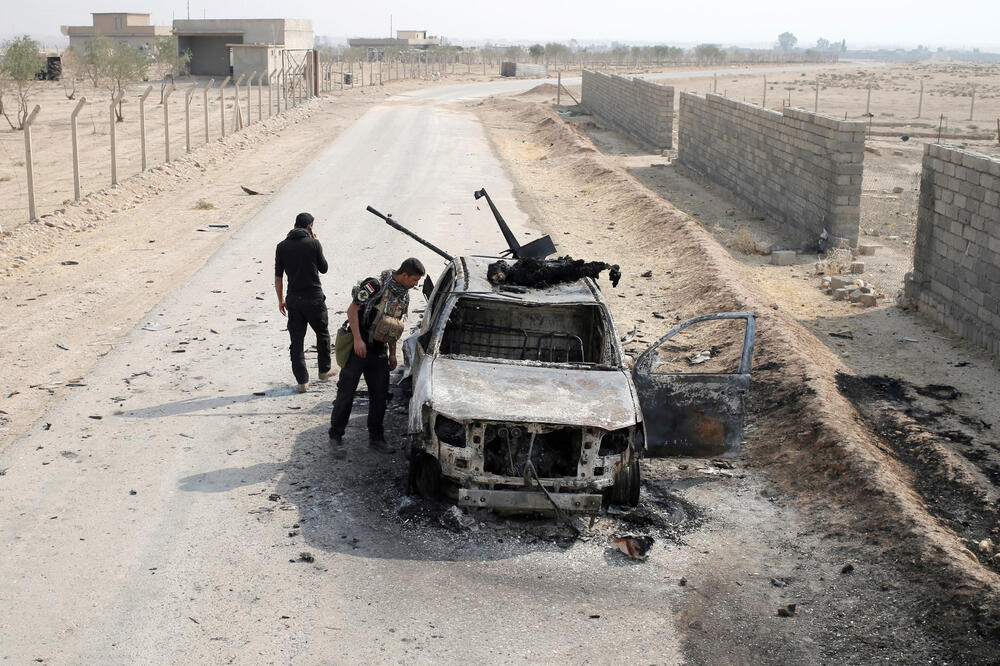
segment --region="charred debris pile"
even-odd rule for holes
[[[544,288],[557,284],[575,281],[587,277],[597,279],[602,271],[608,270],[608,275],[613,287],[617,287],[621,277],[619,266],[597,261],[585,261],[567,256],[552,260],[539,259],[527,257],[519,259],[512,264],[502,260],[496,261],[488,266],[487,276],[490,283],[496,286],[511,285],[529,288]]]

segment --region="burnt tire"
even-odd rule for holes
[[[409,492],[414,493],[425,499],[437,499],[441,490],[441,469],[439,461],[433,456],[422,450],[418,450],[411,453],[409,468]]]
[[[622,468],[616,473],[613,485],[604,492],[604,506],[611,504],[634,507],[639,503],[641,480],[639,462],[635,461],[631,464]]]

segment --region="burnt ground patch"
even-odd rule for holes
[[[917,387],[898,379],[884,376],[858,376],[840,373],[836,377],[838,389],[857,409],[893,456],[912,471],[911,484],[924,501],[934,517],[964,539],[972,552],[982,564],[1000,570],[993,551],[981,552],[977,545],[984,539],[1000,541],[1000,514],[996,501],[991,501],[997,482],[998,468],[994,459],[996,444],[988,441],[979,446],[983,428],[947,428],[942,422],[953,423],[954,412],[946,403],[956,397],[950,386]],[[957,473],[946,452],[950,450],[956,452],[975,466],[972,474]],[[918,402],[916,396],[929,397],[938,404],[930,408]]]
[[[561,521],[550,514],[526,515],[501,515],[485,509],[461,509],[446,497],[428,501],[409,493],[406,426],[409,394],[405,387],[394,386],[385,419],[386,439],[397,448],[390,456],[365,447],[363,426],[368,406],[367,391],[357,391],[351,425],[345,438],[346,458],[333,460],[325,449],[325,425],[299,435],[291,460],[282,465],[283,477],[277,489],[277,501],[263,502],[261,511],[272,517],[297,506],[298,512],[292,531],[299,531],[310,547],[347,553],[358,557],[474,561],[504,559],[534,552],[568,550],[581,543],[608,544],[614,537],[627,534],[649,536],[662,543],[683,543],[684,536],[706,524],[705,511],[681,496],[702,477],[692,470],[689,484],[672,485],[673,480],[661,480],[658,461],[643,461],[643,484],[638,507],[611,506],[591,521],[589,516],[568,515]],[[626,556],[613,554],[608,563],[621,563]]]

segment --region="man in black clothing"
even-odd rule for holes
[[[303,347],[307,326],[311,326],[317,337],[317,353],[320,379],[325,380],[331,375],[331,345],[328,327],[328,314],[319,274],[327,272],[328,266],[320,243],[313,232],[313,216],[309,213],[300,213],[295,219],[295,227],[277,246],[275,256],[275,289],[277,294],[279,311],[288,317],[287,329],[290,337],[290,355],[293,372],[300,392],[308,390],[309,373],[306,367]],[[283,273],[288,275],[288,295],[283,297]]]
[[[352,302],[347,311],[348,324],[353,335],[353,349],[348,362],[341,370],[337,386],[337,395],[332,408],[329,436],[332,456],[343,457],[345,453],[342,441],[350,416],[355,392],[360,378],[364,376],[368,388],[369,404],[367,423],[369,435],[369,446],[381,452],[391,453],[394,449],[385,442],[383,423],[386,406],[390,371],[397,367],[396,346],[403,329],[402,322],[407,313],[409,302],[408,290],[414,288],[426,271],[420,261],[414,258],[405,259],[397,271],[384,270],[378,278],[368,277],[352,289]]]

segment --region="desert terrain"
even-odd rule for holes
[[[999,629],[996,549],[998,492],[1000,455],[994,407],[1000,384],[997,362],[895,304],[912,249],[917,175],[930,115],[951,117],[948,139],[996,155],[988,127],[1000,113],[1000,71],[950,63],[773,74],[766,104],[780,109],[782,96],[810,110],[819,73],[821,113],[859,118],[872,82],[873,135],[865,161],[862,239],[882,245],[863,274],[884,296],[873,309],[835,301],[819,289],[823,257],[804,255],[791,267],[774,266],[750,250],[757,241],[787,244],[780,231],[674,165],[672,154],[652,154],[565,100],[555,107],[552,84],[528,81],[502,95],[436,92],[440,85],[490,86],[492,77],[466,75],[445,81],[403,81],[331,94],[139,175],[136,143],[126,128],[119,187],[98,190],[106,141],[95,113],[87,150],[92,194],[76,205],[54,125],[35,132],[45,219],[20,222],[17,135],[0,137],[11,161],[0,174],[2,289],[0,354],[7,366],[0,389],[0,494],[8,552],[0,567],[19,593],[32,590],[39,601],[25,619],[1,621],[3,657],[61,662],[91,660],[315,660],[321,655],[420,663],[477,660],[691,663],[992,663]],[[456,517],[446,507],[405,498],[406,461],[363,449],[363,418],[351,422],[349,467],[336,467],[323,450],[333,384],[319,383],[302,396],[290,392],[284,335],[270,283],[269,256],[296,211],[324,195],[359,207],[317,214],[319,237],[338,258],[326,283],[333,323],[350,282],[369,266],[419,250],[387,229],[370,232],[361,201],[394,208],[400,220],[462,252],[493,249],[500,237],[471,200],[471,184],[484,177],[519,234],[551,234],[561,253],[620,264],[624,277],[617,290],[602,282],[620,333],[636,332],[626,349],[636,354],[681,319],[707,312],[749,310],[758,315],[758,334],[743,449],[736,460],[646,459],[640,508],[601,516],[575,534],[548,520],[501,518],[482,511]],[[407,170],[404,138],[419,127],[425,153],[460,159],[423,127],[444,128],[468,143],[461,170],[439,163],[427,174]],[[762,75],[687,74],[677,88],[761,101]],[[649,561],[635,564],[608,546],[622,532],[647,534],[657,540]],[[386,419],[395,439],[405,431],[405,396],[399,393]],[[171,114],[171,136],[183,156],[183,113]],[[976,81],[975,120],[969,123],[962,91]],[[116,581],[93,591],[96,618],[78,597],[103,581]],[[924,112],[916,119],[915,94],[925,76]],[[163,111],[147,101],[147,133]],[[50,583],[37,587],[35,567],[48,572]],[[83,586],[63,600],[60,584]],[[381,144],[377,127],[398,131]],[[948,384],[958,395],[926,389]]]

